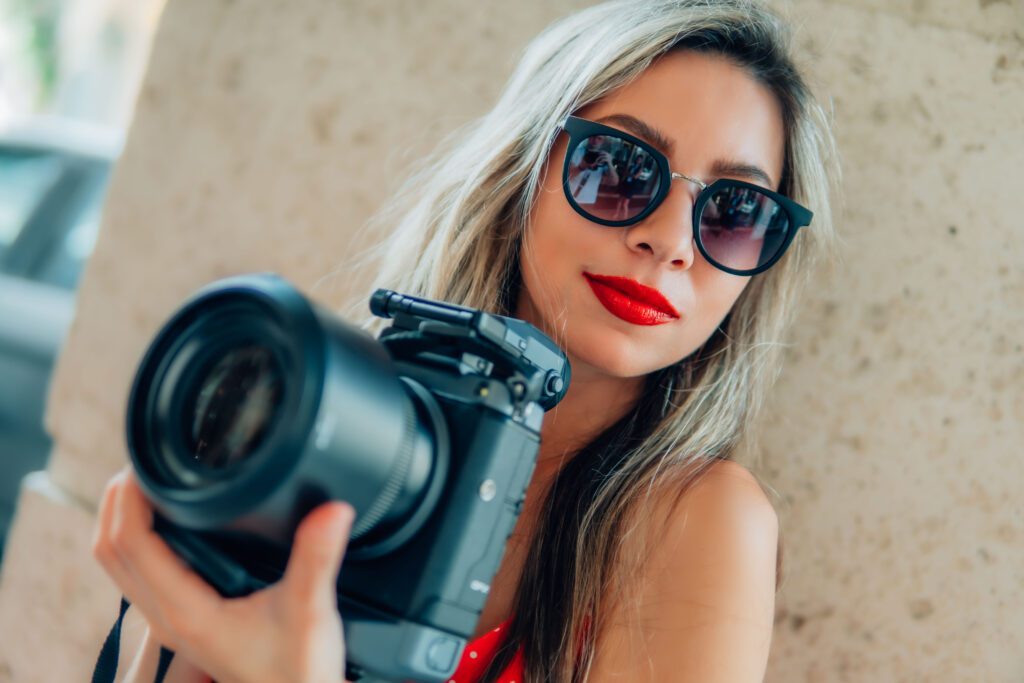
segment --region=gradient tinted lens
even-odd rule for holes
[[[619,137],[610,135],[594,135],[581,140],[570,152],[566,181],[571,195],[578,206],[593,217],[609,221],[621,221],[630,219],[640,214],[650,203],[658,191],[660,180],[659,168],[653,156],[641,147]]]
[[[790,228],[788,216],[783,207],[766,194],[747,187],[731,186],[716,191],[704,205],[700,219],[700,240],[709,257],[721,265],[737,270],[753,270],[771,260],[784,245]]]

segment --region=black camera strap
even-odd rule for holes
[[[114,683],[118,664],[122,624],[127,610],[130,604],[126,598],[122,596],[119,615],[107,637],[100,651],[92,679],[92,683]],[[173,651],[161,646],[159,661],[154,683],[162,683],[174,655]]]

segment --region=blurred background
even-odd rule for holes
[[[20,481],[27,472],[44,468],[52,443],[43,425],[45,399],[56,357],[72,319],[76,289],[86,260],[95,246],[111,168],[119,156],[163,0],[0,0],[0,379],[0,560]]]
[[[7,529],[0,566],[0,683],[87,680],[116,613],[119,593],[89,552],[97,504],[105,482],[127,461],[123,415],[127,391],[143,350],[164,320],[200,285],[239,272],[278,271],[326,308],[341,311],[367,293],[343,265],[374,237],[359,229],[394,190],[411,165],[450,131],[488,111],[527,43],[550,22],[592,4],[589,0],[287,0],[0,0],[0,529]],[[833,121],[845,173],[835,217],[844,243],[839,264],[818,271],[787,344],[786,365],[743,461],[774,489],[785,550],[768,671],[768,682],[1024,682],[1024,252],[1019,213],[1024,137],[1024,0],[768,0],[792,20],[796,61]]]

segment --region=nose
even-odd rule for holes
[[[672,270],[688,270],[692,265],[695,258],[693,238],[693,209],[698,188],[687,182],[672,186],[663,203],[642,221],[626,228],[626,244],[632,251],[651,254],[658,262],[668,263]]]

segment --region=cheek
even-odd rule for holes
[[[565,199],[560,180],[549,175],[541,186],[522,245],[520,264],[523,281],[537,304],[565,301],[569,289],[578,284],[576,280],[582,277],[581,272],[590,260],[592,251],[597,248],[597,240],[601,236],[592,234],[593,226],[573,211]]]
[[[718,270],[708,265],[708,269],[704,275],[695,285],[696,298],[699,303],[697,319],[692,321],[703,337],[700,341],[700,345],[708,338],[729,312],[748,284],[751,278],[732,275]]]

